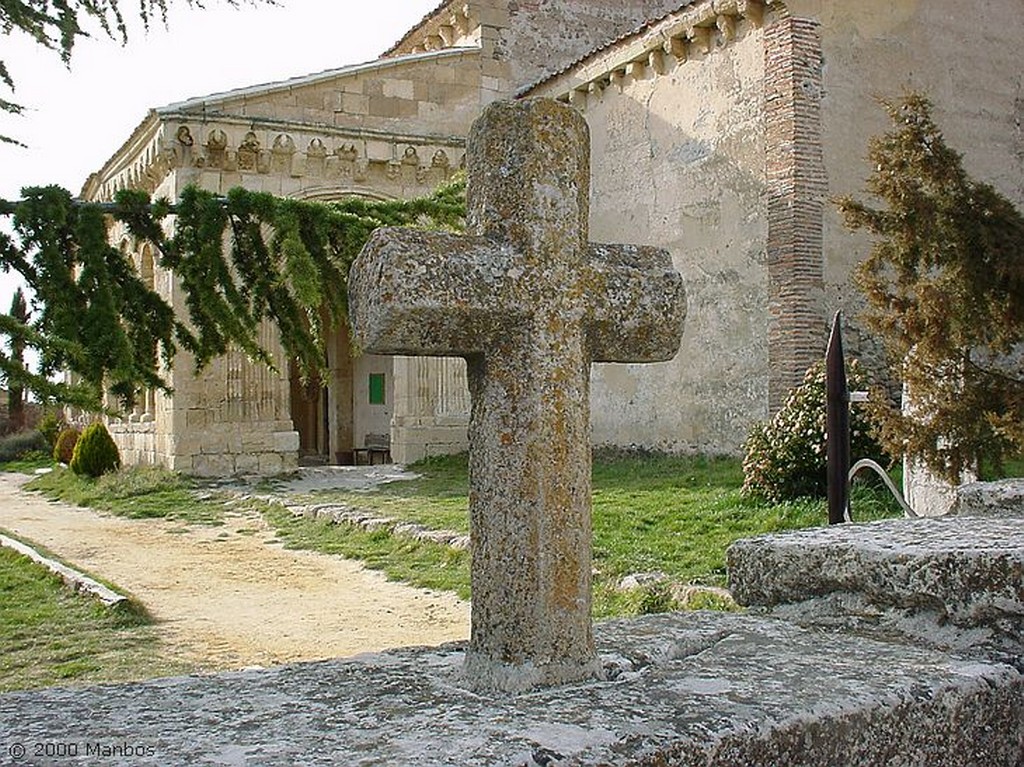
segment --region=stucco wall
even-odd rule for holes
[[[683,4],[678,0],[578,0],[568,3],[563,0],[489,0],[481,5],[507,6],[507,22],[501,30],[496,53],[498,58],[509,60],[512,84],[520,86],[529,84],[541,76],[561,70],[581,56],[633,30],[646,21],[655,19]],[[501,21],[504,15],[498,14],[496,18]]]
[[[395,400],[393,374],[393,358],[369,354],[362,354],[354,362],[354,442],[357,447],[364,447],[366,435],[390,435],[390,426],[395,407]],[[375,404],[371,402],[370,391],[370,375],[384,375],[384,402]]]
[[[587,97],[584,111],[592,132],[592,181],[591,240],[623,241],[667,247],[685,281],[688,297],[688,314],[681,352],[672,362],[653,365],[596,365],[592,377],[592,418],[595,442],[713,452],[737,452],[751,421],[765,416],[767,405],[767,292],[764,260],[767,230],[764,194],[763,31],[748,26],[737,40],[708,54],[696,54],[659,75],[648,68]]]

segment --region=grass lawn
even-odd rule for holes
[[[824,524],[828,516],[823,499],[780,504],[761,503],[741,496],[742,472],[738,459],[652,455],[598,454],[594,460],[593,479],[594,567],[595,614],[599,616],[626,614],[642,609],[635,596],[623,595],[615,587],[625,574],[659,571],[680,583],[722,586],[726,583],[725,550],[736,539],[769,532]],[[420,585],[452,589],[465,596],[468,592],[468,556],[454,556],[445,547],[399,539],[380,531],[370,532],[296,518],[281,509],[266,514],[287,546],[339,553],[363,560],[393,577]],[[431,459],[409,467],[423,479],[386,484],[368,492],[321,491],[303,497],[306,502],[338,502],[376,510],[395,519],[413,521],[432,528],[468,532],[468,477],[466,455]],[[860,521],[902,515],[897,505],[876,489],[857,487],[852,504],[854,517]]]
[[[37,469],[50,468],[54,467],[55,463],[51,457],[40,452],[34,452],[27,455],[5,462],[0,462],[0,471],[29,474],[33,474]]]
[[[1009,457],[1005,459],[1002,466],[998,468],[986,465],[982,466],[979,472],[980,479],[984,481],[989,481],[998,480],[1006,478],[1017,478],[1024,477],[1024,454],[1020,454]]]
[[[673,604],[662,586],[652,586],[639,593],[623,593],[616,587],[624,575],[659,571],[678,584],[726,586],[725,550],[736,539],[764,533],[824,524],[827,516],[823,499],[777,504],[763,503],[741,496],[742,472],[739,459],[636,454],[598,453],[593,465],[594,613],[601,617],[665,609]],[[295,517],[281,506],[252,501],[275,528],[279,539],[288,547],[313,550],[359,560],[393,578],[422,587],[454,591],[466,599],[469,595],[469,553],[391,533]],[[28,487],[53,498],[133,518],[163,517],[188,523],[219,524],[223,520],[224,499],[216,493],[199,493],[191,481],[161,469],[134,467],[92,481],[60,468],[34,479]],[[337,502],[374,510],[393,519],[416,522],[430,528],[468,532],[468,476],[466,455],[430,459],[409,467],[422,478],[381,485],[371,491],[321,491],[293,499],[318,503]],[[900,515],[899,507],[882,490],[856,486],[852,506],[855,519],[862,521]]]
[[[311,550],[361,560],[367,567],[383,571],[392,580],[402,581],[424,588],[453,591],[464,599],[469,599],[469,552],[401,536],[393,536],[386,530],[369,531],[353,525],[338,525],[322,520],[315,521],[296,516],[280,506],[268,505],[263,509],[264,517],[276,529],[278,537],[289,548]]]
[[[117,609],[107,608],[93,598],[71,592],[57,577],[27,558],[8,549],[0,548],[0,692],[60,685],[123,681],[186,672],[186,668],[160,657],[158,638],[145,613],[130,603]]]
[[[58,466],[52,472],[38,476],[26,485],[27,489],[39,492],[50,498],[74,505],[94,508],[120,516],[136,519],[163,518],[196,524],[213,525],[223,524],[224,501],[206,497],[198,492],[193,481],[176,473],[154,467],[133,467],[114,472],[95,479],[76,475],[68,469]]]

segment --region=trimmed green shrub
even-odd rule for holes
[[[106,428],[102,423],[94,422],[87,427],[77,441],[69,467],[75,474],[86,475],[95,478],[120,467],[121,462],[118,449]]]
[[[50,449],[44,437],[37,429],[13,434],[0,438],[0,462],[5,463],[23,458],[30,454],[39,453],[47,453]]]
[[[81,435],[81,430],[73,426],[64,426],[61,430],[56,439],[53,449],[53,456],[54,460],[67,465],[71,462],[74,449]]]
[[[73,456],[73,452],[80,437],[80,431],[74,427],[67,427],[61,430],[55,441],[53,449],[53,457],[55,461],[65,464],[70,464]]]
[[[802,383],[791,392],[785,404],[770,421],[754,424],[744,447],[744,494],[778,502],[804,497],[824,497],[827,490],[826,459],[826,395],[824,362],[818,362],[808,370]],[[862,409],[853,406],[851,410],[851,456],[853,461],[868,457],[883,463],[888,459],[873,435],[871,425]],[[866,378],[855,360],[847,366],[849,388],[853,390],[866,388]]]

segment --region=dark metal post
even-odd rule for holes
[[[841,312],[837,312],[834,319],[826,354],[826,427],[827,485],[829,524],[837,524],[846,521],[849,502],[849,477],[851,458],[850,435],[850,403],[842,344],[841,327]]]

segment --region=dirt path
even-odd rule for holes
[[[209,671],[351,655],[398,646],[439,643],[469,636],[469,605],[450,594],[424,591],[387,581],[384,576],[344,559],[308,552],[286,550],[271,541],[275,534],[256,513],[229,512],[224,527],[184,529],[181,524],[155,520],[127,520],[53,502],[19,489],[26,476],[0,473],[0,526],[20,537],[43,545],[67,561],[126,589],[142,601],[158,621],[173,654]]]

